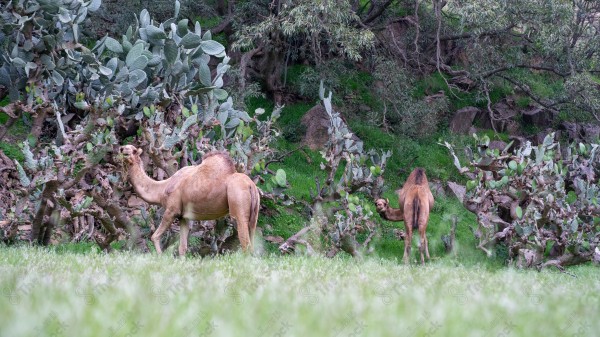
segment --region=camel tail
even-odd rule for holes
[[[418,228],[419,224],[418,224],[420,208],[420,199],[418,196],[414,198],[413,203],[413,222],[412,226],[413,230]]]

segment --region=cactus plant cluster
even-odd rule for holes
[[[373,198],[379,194],[383,186],[383,174],[387,160],[391,155],[391,151],[385,151],[381,154],[374,150],[364,151],[363,142],[352,133],[338,112],[333,109],[331,91],[327,97],[322,82],[319,92],[323,104],[330,121],[328,129],[328,139],[321,153],[323,160],[320,165],[322,170],[327,173],[324,183],[317,179],[315,191],[311,195],[314,218],[310,225],[320,227],[316,232],[322,233],[328,246],[326,256],[333,256],[340,251],[344,251],[356,257],[360,256],[362,248],[367,248],[375,232],[375,225],[370,219],[373,214],[371,203],[359,197],[359,192]],[[308,246],[308,241],[287,240],[279,249],[284,252],[288,252],[294,249],[292,245],[299,241]],[[314,250],[311,246],[308,251]]]
[[[152,209],[132,205],[131,194],[115,154],[118,144],[135,141],[153,165],[146,165],[153,177],[166,178],[182,166],[200,163],[203,154],[213,150],[228,151],[241,171],[258,175],[268,174],[260,166],[273,152],[269,145],[277,134],[273,124],[281,111],[277,108],[270,117],[257,119],[265,111],[259,108],[253,116],[234,108],[233,102],[224,88],[223,77],[230,68],[224,46],[212,39],[209,31],[203,31],[198,23],[192,24],[186,19],[178,19],[179,1],[175,1],[174,17],[161,23],[153,21],[148,12],[143,10],[125,34],[118,38],[106,36],[97,41],[87,41],[81,32],[81,26],[87,19],[87,14],[101,6],[100,0],[37,0],[21,1],[15,0],[1,6],[2,34],[0,38],[0,85],[9,88],[9,104],[1,109],[10,117],[6,126],[19,119],[33,120],[32,137],[21,145],[26,160],[12,163],[7,181],[1,188],[11,191],[9,199],[2,199],[2,207],[8,210],[1,220],[22,225],[31,225],[29,240],[43,244],[49,243],[56,228],[67,235],[67,239],[93,238],[105,249],[115,238],[137,233],[134,223],[151,223]],[[39,140],[42,126],[56,133],[45,131],[45,142]],[[131,127],[134,133],[122,131]],[[36,124],[40,132],[35,134]]]
[[[560,267],[597,259],[597,248],[600,242],[600,207],[597,200],[600,196],[597,182],[600,171],[600,153],[598,144],[571,144],[566,146],[555,140],[555,133],[546,136],[542,143],[534,146],[528,140],[516,148],[512,142],[502,151],[488,148],[490,140],[487,136],[476,138],[478,144],[477,151],[468,151],[469,163],[463,167],[449,143],[444,143],[451,151],[456,167],[469,179],[466,185],[466,194],[463,202],[466,208],[477,215],[478,226],[473,231],[479,242],[478,246],[489,255],[508,250],[508,260],[521,267],[538,267],[553,266]]]

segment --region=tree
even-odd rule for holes
[[[325,59],[340,57],[355,61],[362,59],[361,52],[373,47],[374,37],[370,30],[360,26],[360,20],[353,10],[349,1],[324,1],[318,2],[303,0],[270,2],[268,7],[260,7],[264,20],[255,19],[241,22],[236,34],[236,39],[232,49],[244,51],[240,63],[242,75],[254,69],[253,75],[264,80],[267,92],[274,93],[276,102],[280,102],[285,70],[291,62],[304,60],[318,65]]]

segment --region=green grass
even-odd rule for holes
[[[5,336],[254,336],[276,335],[297,336],[536,336],[594,335],[600,329],[599,310],[600,272],[597,267],[581,266],[569,269],[576,277],[550,270],[541,272],[507,269],[493,270],[479,266],[465,267],[449,262],[436,262],[423,266],[407,267],[392,261],[373,258],[363,261],[341,258],[328,259],[287,256],[250,257],[237,254],[203,259],[122,253],[108,254],[59,254],[48,249],[22,248],[3,248],[0,257],[0,308],[0,335]]]

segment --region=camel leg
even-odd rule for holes
[[[412,242],[412,225],[406,225],[406,230],[405,245],[403,259],[404,264],[409,264],[410,262],[411,240]]]
[[[160,246],[160,243],[161,237],[166,230],[170,227],[174,219],[174,212],[168,211],[170,210],[165,210],[162,221],[158,228],[153,234],[151,237],[151,239],[155,246],[156,251],[158,254],[162,254],[162,250]]]
[[[248,226],[248,222],[247,220],[239,219],[238,217],[237,222],[238,238],[240,242],[242,249],[244,253],[251,252],[252,252],[252,243],[250,239],[250,235]]]
[[[242,249],[245,253],[252,252],[251,230],[249,222],[250,215],[252,211],[249,201],[250,196],[247,193],[228,193],[228,204],[231,217],[234,218],[237,224],[238,238],[240,242]],[[240,188],[241,191],[247,190],[247,186],[243,185],[244,187]]]
[[[190,228],[189,223],[190,222],[186,219],[182,218],[180,221],[180,237],[179,254],[182,258],[186,254],[188,246],[188,236]]]
[[[430,255],[428,249],[428,240],[426,234],[425,236],[425,250],[427,259],[428,261],[432,260],[430,259]]]
[[[419,248],[421,259],[422,264],[424,265],[424,252],[426,249],[426,245],[427,245],[426,241],[426,237],[425,232],[423,228],[419,228],[420,240],[420,244]]]

